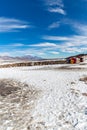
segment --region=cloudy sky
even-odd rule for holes
[[[0,0],[0,55],[8,55],[15,56],[30,55],[42,57],[46,58],[50,58],[65,57],[81,53],[87,53],[87,0]]]

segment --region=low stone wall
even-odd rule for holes
[[[33,66],[46,65],[59,64],[65,64],[67,62],[65,61],[61,61],[63,60],[59,61],[55,60],[57,61],[34,61],[36,62],[32,61],[34,62],[30,62],[16,63],[8,64],[0,65],[0,68],[15,67],[26,66]]]

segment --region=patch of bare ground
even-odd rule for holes
[[[82,93],[82,95],[87,97],[87,93]]]
[[[80,78],[79,81],[83,81],[84,82],[87,84],[87,75],[86,77]]]
[[[79,96],[80,92],[81,91],[71,88],[71,93],[77,95],[75,96]]]
[[[75,82],[71,82],[72,85],[76,83]]]
[[[35,106],[37,103],[38,98],[40,98],[41,94],[41,90],[38,90],[33,87],[35,86],[31,86],[25,83],[20,82],[13,80],[7,79],[3,79],[1,80],[0,81],[0,130],[27,130],[29,125],[32,124],[33,121],[32,112],[34,110]]]
[[[0,80],[0,95],[5,97],[6,96],[11,94],[15,92],[20,89],[19,86],[16,85],[18,84],[14,82],[15,81],[6,80]],[[19,82],[18,85],[19,83],[20,84]]]

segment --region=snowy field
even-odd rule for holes
[[[76,65],[58,65],[40,66],[26,67],[4,68],[0,68],[0,121],[0,130],[87,130],[87,64],[85,63],[86,64]]]

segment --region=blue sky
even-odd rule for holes
[[[54,58],[65,57],[81,53],[87,53],[87,0],[0,0],[0,55],[20,56],[25,55],[30,55],[37,56],[45,58]]]

